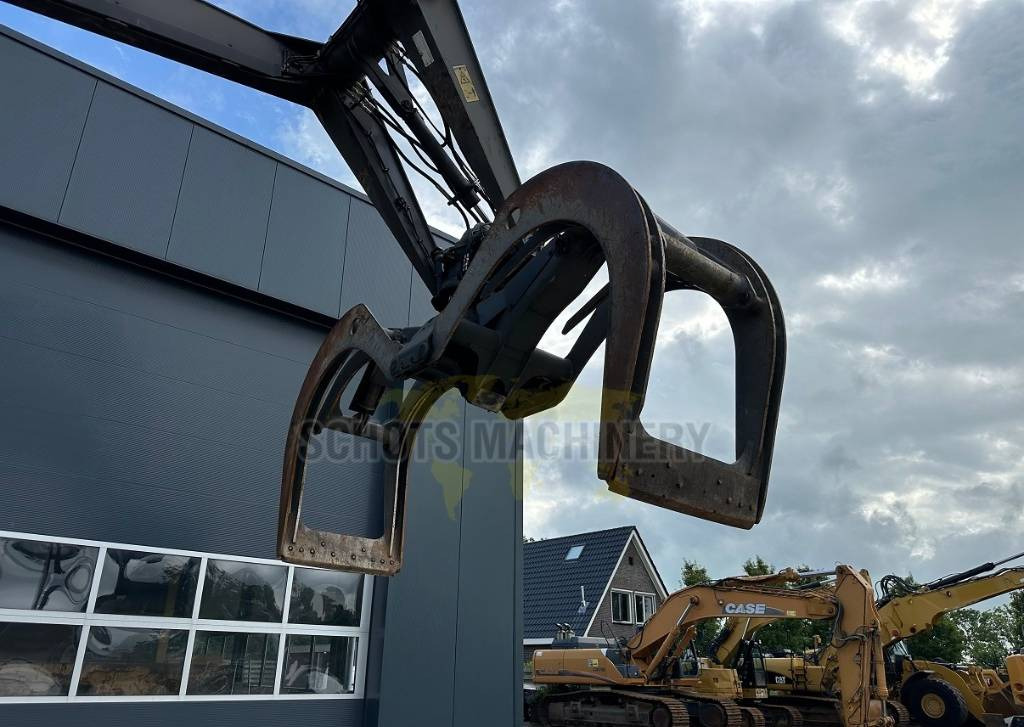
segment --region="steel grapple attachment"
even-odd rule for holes
[[[639,194],[614,171],[590,161],[555,166],[526,182],[506,199],[489,228],[465,249],[465,272],[439,314],[419,328],[385,332],[364,306],[355,307],[338,322],[316,356],[297,403],[287,445],[281,506],[279,552],[286,561],[388,574],[400,568],[409,454],[424,414],[445,390],[456,387],[468,402],[515,420],[553,407],[563,399],[593,354],[605,343],[597,473],[614,492],[708,520],[748,528],[759,521],[764,506],[784,371],[785,337],[781,308],[767,277],[745,253],[720,240],[684,236],[653,214]],[[665,291],[697,289],[717,300],[730,322],[736,349],[736,460],[724,463],[652,436],[640,422]],[[307,442],[320,426],[378,440],[387,456],[383,486],[388,521],[384,537],[374,541],[306,529],[299,518]],[[551,354],[537,347],[553,320],[571,305],[605,264],[610,282],[574,319],[583,329],[565,357]],[[385,390],[400,392],[401,404],[391,417],[376,422],[371,415]],[[342,412],[341,393],[355,386],[349,413]]]

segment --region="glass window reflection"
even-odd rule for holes
[[[108,549],[102,570],[95,608],[95,613],[190,618],[192,614],[200,567],[201,558],[128,550]]]
[[[208,560],[200,609],[200,617],[206,619],[267,622],[281,622],[283,617],[283,606],[287,569],[281,566],[222,560]]]
[[[187,632],[178,630],[101,627],[95,625],[90,628],[77,693],[81,695],[96,696],[175,695],[179,690],[187,641]]]
[[[77,612],[85,611],[97,558],[98,548],[41,541],[0,538],[0,608]]]
[[[352,637],[334,637],[315,635],[289,635],[286,639],[286,647],[281,686],[281,694],[348,694],[354,691],[355,680],[357,639]]]
[[[80,627],[71,625],[2,622],[0,626],[0,697],[47,696],[64,696],[68,695],[79,639]]]
[[[187,690],[188,694],[205,695],[260,694],[273,694],[280,636],[273,634],[198,631],[195,636]]]
[[[363,578],[361,574],[303,568],[295,568],[289,613],[289,623],[301,624],[341,626],[358,626],[360,622],[362,599]]]

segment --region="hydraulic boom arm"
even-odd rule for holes
[[[278,554],[288,562],[391,576],[401,568],[409,462],[423,418],[440,395],[454,387],[470,403],[516,420],[559,404],[596,351],[605,344],[597,473],[617,493],[716,522],[749,529],[761,519],[765,503],[785,364],[785,335],[781,307],[768,278],[745,252],[717,239],[685,236],[656,215],[638,193],[614,171],[590,161],[562,164],[521,183],[463,18],[455,0],[363,0],[324,44],[267,31],[200,0],[6,0],[312,109],[430,292],[437,316],[417,327],[386,331],[363,304],[350,309],[335,325],[312,362],[296,402],[286,442],[278,527]],[[736,345],[735,460],[719,461],[651,436],[640,422],[664,293],[682,289],[703,291],[724,308]],[[301,506],[310,442],[325,429],[375,441],[382,452],[385,532],[375,538],[319,530],[303,524]],[[467,229],[458,243],[443,249],[435,242],[406,170],[425,176],[464,219]],[[610,283],[575,315],[564,333],[580,323],[580,336],[563,357],[537,347],[554,319],[572,304],[604,265]],[[417,84],[429,94],[437,113],[421,105]]]
[[[1024,587],[1024,567],[1004,569],[992,574],[972,578],[936,588],[924,589],[893,597],[879,608],[883,630],[883,642],[885,646],[931,628],[942,615]]]

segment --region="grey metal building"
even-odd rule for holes
[[[449,396],[436,407],[461,433],[454,462],[421,460],[411,483],[405,566],[397,578],[373,579],[288,567],[273,560],[279,481],[286,426],[307,365],[332,321],[356,302],[365,302],[385,326],[417,324],[432,314],[424,288],[365,196],[0,26],[0,510],[0,722],[7,725],[416,725],[521,724],[521,462],[476,446],[472,433],[483,423],[518,446],[519,427]],[[304,509],[312,524],[375,536],[382,516],[373,458],[352,456],[335,462],[314,480]]]

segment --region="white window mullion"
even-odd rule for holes
[[[105,562],[108,548],[104,545],[99,548],[97,555],[97,561],[90,590],[89,598],[87,603],[86,616],[87,620],[90,614],[94,613],[95,605],[98,594],[102,572]]]
[[[69,701],[74,701],[77,695],[78,688],[85,655],[87,650],[91,616],[94,612],[100,584],[103,568],[105,564],[108,547],[102,544],[97,551],[97,557],[95,565],[81,633],[78,648],[72,673],[68,696]]]
[[[191,618],[191,624],[189,628],[186,649],[183,664],[181,682],[179,689],[179,697],[185,697],[191,668],[191,663],[198,626],[198,620],[203,589],[208,561],[208,557],[203,557],[200,562],[198,577]]]
[[[289,566],[286,579],[285,598],[283,606],[282,627],[279,637],[278,651],[276,665],[274,688],[273,694],[276,696],[280,695],[281,684],[283,676],[284,660],[287,637],[287,625],[289,617],[291,597],[294,577],[294,566]]]
[[[89,624],[87,620],[82,627],[78,648],[72,673],[68,696],[68,701],[75,701],[84,660],[85,653],[87,649],[88,643]]]

